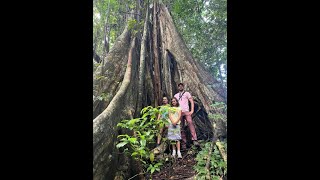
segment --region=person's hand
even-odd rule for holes
[[[185,128],[188,124],[187,120],[186,119],[182,120],[184,121],[184,126]]]
[[[190,115],[190,117],[193,113],[193,111],[190,111],[189,113],[188,111],[188,115]]]

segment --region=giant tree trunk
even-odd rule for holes
[[[139,62],[141,50],[138,42],[134,45],[136,37],[130,31],[127,26],[124,31],[118,38],[108,54],[106,63],[101,65],[104,68],[98,67],[94,74],[93,87],[94,85],[93,118],[93,174],[94,180],[114,179],[115,174],[120,175],[119,171],[126,172],[123,176],[127,179],[139,171],[131,163],[130,167],[125,166],[117,167],[124,164],[123,162],[119,163],[120,159],[119,153],[115,146],[117,142],[117,135],[122,131],[115,126],[123,119],[128,119],[139,115],[140,108],[149,105],[155,106],[160,104],[163,93],[171,98],[177,91],[177,84],[182,81],[185,85],[185,89],[191,93],[195,101],[195,112],[193,116],[193,120],[196,125],[198,139],[212,139],[212,124],[208,118],[208,113],[214,113],[214,111],[210,106],[214,101],[226,102],[226,97],[222,96],[221,90],[218,82],[204,69],[202,65],[195,61],[177,30],[167,9],[163,4],[154,3],[153,8],[148,10],[153,18],[149,21],[153,23],[146,30],[147,39],[145,61],[145,67],[146,69],[143,82],[144,100],[137,105],[139,85],[139,63],[143,66],[143,62]],[[101,100],[97,99],[104,93],[105,99]],[[127,157],[127,163],[132,162]]]
[[[146,15],[143,32],[141,48],[140,57],[140,65],[139,74],[138,97],[138,101],[137,108],[140,109],[141,109],[141,107],[143,99],[143,90],[145,78],[145,60],[146,48],[146,44],[148,24],[148,16],[149,16],[148,12],[149,12],[147,7]]]
[[[161,86],[160,81],[160,73],[159,56],[158,35],[158,31],[159,29],[157,28],[158,24],[157,12],[158,8],[158,2],[157,4],[154,0],[153,11],[153,44],[154,62],[154,84],[155,100],[155,104],[156,106],[159,105],[160,101],[160,90]]]

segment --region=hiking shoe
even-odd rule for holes
[[[176,153],[178,154],[178,158],[181,159],[182,157],[181,152],[179,151]]]

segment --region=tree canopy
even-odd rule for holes
[[[166,4],[174,20],[176,26],[191,53],[196,60],[202,63],[205,67],[216,79],[220,81],[226,92],[227,75],[227,4],[227,0],[163,0],[164,4]],[[107,39],[109,48],[113,47],[115,40],[123,30],[126,24],[126,17],[132,12],[131,10],[141,9],[139,16],[142,17],[145,12],[141,5],[137,8],[137,1],[123,0],[93,0],[93,46],[94,52],[101,58],[105,57],[107,50],[105,47],[105,39]]]

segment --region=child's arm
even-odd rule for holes
[[[169,117],[173,125],[175,125],[180,121],[181,115],[181,110],[178,111],[178,116],[175,120],[170,112]]]
[[[160,114],[159,112],[157,119],[158,121],[160,118]]]

